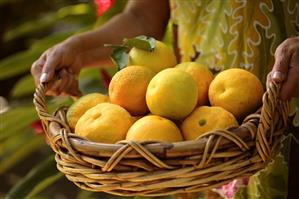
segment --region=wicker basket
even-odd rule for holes
[[[141,143],[130,141],[121,141],[115,144],[95,143],[73,134],[67,124],[65,116],[67,108],[61,108],[52,115],[48,113],[45,96],[46,85],[40,84],[36,90],[34,97],[34,103],[39,116],[42,121],[44,129],[49,139],[50,145],[56,154],[57,168],[71,181],[81,188],[87,190],[107,193],[124,196],[159,196],[180,193],[195,192],[219,186],[237,178],[249,176],[264,168],[271,157],[276,153],[287,125],[289,106],[287,102],[283,102],[278,99],[280,84],[271,84],[263,96],[263,106],[255,113],[247,116],[240,127],[210,132],[206,132],[196,140],[171,143],[149,142]]]

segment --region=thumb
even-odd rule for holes
[[[45,63],[41,73],[40,80],[42,83],[51,81],[54,77],[55,71],[57,68],[58,63],[59,65],[59,58],[57,54],[52,54],[52,56],[48,56],[48,58]]]
[[[282,82],[286,79],[288,71],[289,65],[289,61],[291,57],[291,52],[289,47],[288,49],[288,43],[286,42],[287,40],[277,47],[275,54],[275,62],[272,69],[271,74],[271,80],[272,80],[276,82]]]

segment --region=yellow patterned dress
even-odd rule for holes
[[[299,35],[299,4],[297,0],[250,0],[246,1],[238,0],[171,0],[172,16],[173,22],[178,25],[178,43],[182,60],[180,61],[190,61],[198,52],[201,55],[195,61],[205,64],[214,70],[221,70],[233,67],[239,67],[251,71],[264,81],[274,62],[273,56],[276,48],[282,41],[289,37]]]
[[[274,53],[277,46],[287,38],[299,35],[299,0],[184,0],[170,0],[172,22],[177,25],[178,45],[181,61],[195,61],[205,65],[215,72],[234,67],[243,68],[250,71],[256,75],[265,83],[267,75],[274,63]],[[236,194],[235,198],[285,198],[287,189],[287,164],[284,160],[283,151],[265,170],[251,177],[250,182],[247,188]]]

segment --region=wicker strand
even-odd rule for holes
[[[67,124],[63,122],[59,119],[54,117],[49,113],[48,114],[48,109],[46,103],[45,95],[46,89],[47,86],[44,84],[40,84],[35,90],[33,102],[36,108],[36,110],[44,126],[46,127],[50,126],[47,124],[50,122],[56,122],[58,123],[65,128],[69,128]],[[45,132],[49,131],[47,130],[49,129],[45,128]]]
[[[263,106],[261,112],[262,117],[261,117],[257,132],[257,148],[260,155],[264,162],[269,156],[270,152],[270,148],[266,138],[268,129],[270,128],[271,118],[271,117],[273,113],[273,108],[270,107],[270,104],[274,105],[275,107],[276,103],[273,103],[273,97],[269,97],[269,96],[273,96],[275,95],[273,90],[272,89],[268,89],[268,91],[263,97]]]
[[[222,136],[223,137],[235,144],[243,151],[245,151],[249,149],[248,145],[238,136],[235,134],[227,130],[215,130],[217,131],[208,132],[201,135],[196,139],[201,139],[203,137],[214,135]]]
[[[136,142],[128,140],[129,141],[125,140],[126,141],[122,141],[119,143],[125,143],[129,145],[134,149],[146,159],[150,162],[157,166],[157,167],[162,168],[170,169],[174,169],[175,168],[164,163],[158,158],[155,155],[150,152],[144,147],[143,147],[141,143]]]
[[[279,94],[280,89],[280,85],[275,83],[271,83],[269,89],[268,87],[267,91],[263,97],[263,106],[261,112],[261,116],[257,131],[256,147],[263,161],[266,161],[269,157],[271,153],[270,144],[272,143],[268,143],[272,140],[268,140],[267,137],[269,136],[268,133],[275,133],[273,132],[275,131],[270,128],[274,128],[273,122],[275,118],[276,114],[280,114],[283,119],[285,127],[287,123],[286,123],[288,115],[288,107],[287,103],[281,104],[281,102],[278,102],[277,98]],[[278,107],[282,107],[283,110],[277,109],[276,105],[281,105]],[[278,123],[282,120],[278,119]],[[270,135],[270,139],[272,139],[272,135]]]
[[[126,154],[132,150],[133,149],[128,146],[130,145],[123,145],[120,149],[113,154],[111,158],[110,158],[102,169],[102,171],[111,171],[117,164]]]
[[[79,162],[83,164],[86,162],[81,158],[79,153],[76,153],[76,152],[73,148],[68,138],[68,133],[67,135],[66,129],[62,128],[60,132],[63,143],[65,143],[67,147],[69,153]]]
[[[251,140],[254,140],[256,137],[256,133],[257,129],[256,124],[253,124],[255,123],[248,121],[250,122],[242,124],[242,127],[246,128],[250,133],[251,137]]]
[[[206,162],[206,164],[209,164],[211,161],[213,157],[214,159],[214,157],[219,146],[220,142],[222,138],[223,137],[218,137],[218,138],[214,146],[209,158]]]
[[[205,166],[206,160],[208,155],[209,149],[211,145],[214,140],[213,140],[215,136],[216,135],[212,135],[208,137],[208,140],[206,144],[202,158],[200,162],[197,167],[197,168],[201,168]]]

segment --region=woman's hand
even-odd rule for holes
[[[275,63],[271,72],[268,76],[268,81],[282,82],[282,86],[280,96],[281,100],[288,100],[293,97],[299,97],[299,37],[294,37],[287,39],[278,46],[275,53]]]
[[[39,59],[34,62],[31,68],[31,72],[34,78],[36,85],[40,83],[49,82],[49,84],[46,95],[69,95],[76,96],[80,95],[77,78],[78,75],[82,66],[79,54],[79,47],[78,42],[75,38],[71,38],[58,44],[47,50],[41,55]]]

